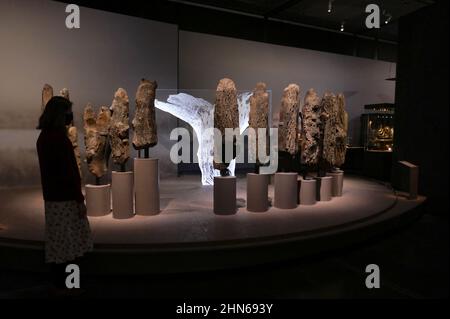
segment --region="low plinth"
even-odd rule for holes
[[[112,202],[113,218],[118,219],[125,219],[134,217],[133,200],[133,172],[122,172],[112,171]]]
[[[330,176],[326,176],[324,177],[316,177],[317,185],[317,201],[330,201],[332,198],[332,184],[333,178]]]
[[[103,185],[93,185],[89,184],[85,186],[87,214],[92,217],[105,216],[111,213],[111,184]]]
[[[236,201],[236,177],[232,176],[215,176],[214,179],[214,193],[213,198],[214,202],[213,205],[214,209],[214,213],[218,215],[231,215],[236,214],[237,210]]]
[[[344,176],[344,172],[341,170],[337,170],[339,171],[332,171],[334,172],[327,173],[327,175],[332,177],[333,178],[332,183],[332,197],[341,197],[343,192],[343,186]]]
[[[274,205],[276,208],[287,209],[293,209],[297,207],[297,197],[298,187],[297,183],[298,173],[275,173],[274,200]]]
[[[134,158],[134,181],[135,203],[135,209],[136,215],[155,215],[160,213],[160,201],[159,178],[158,159],[150,158]]]
[[[300,187],[299,192],[299,204],[302,205],[312,205],[316,204],[317,200],[317,194],[316,196],[317,186],[317,181],[314,179],[305,179],[301,178],[299,183]]]
[[[263,174],[247,173],[247,210],[251,212],[264,212],[268,210],[269,206],[268,195],[269,175]]]

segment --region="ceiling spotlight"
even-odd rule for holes
[[[392,20],[392,15],[388,12],[385,10],[383,10],[383,14],[385,18],[384,23],[387,24]]]
[[[327,9],[328,13],[330,13],[332,12],[333,1],[335,0],[329,0],[328,5],[328,11]]]
[[[340,29],[341,32],[344,32],[345,28],[345,23],[344,20],[341,24]]]
[[[386,19],[385,22],[385,24],[387,24],[391,21],[392,17],[390,14]]]

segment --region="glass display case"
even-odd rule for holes
[[[384,104],[373,104],[365,106],[365,112],[361,117],[361,141],[366,151],[373,151],[392,152],[394,141],[394,104],[382,103]]]

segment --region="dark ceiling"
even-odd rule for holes
[[[328,12],[330,0],[153,0],[149,1],[137,0],[116,1],[106,0],[71,0],[70,3],[74,3],[87,7],[133,16],[176,24],[180,30],[212,34],[282,45],[388,61],[396,63],[397,55],[398,27],[400,18],[426,6],[431,5],[437,1],[429,0],[332,0],[332,11]],[[366,5],[372,3],[378,4],[382,12],[381,29],[369,29],[365,27]],[[392,17],[388,24],[383,24],[387,15]],[[342,22],[344,22],[345,30],[340,32]],[[54,0],[61,2],[69,3],[68,0]]]
[[[361,0],[333,0],[331,13],[328,14],[329,0],[170,0],[168,1],[224,10],[265,17],[271,20],[279,20],[338,31],[340,30],[341,23],[344,22],[345,32],[387,40],[396,41],[398,24],[397,23],[399,17],[406,15],[435,2],[431,0],[389,0],[377,1],[371,0],[367,1]],[[380,6],[382,13],[382,27],[378,30],[374,29],[370,30],[365,27],[364,23],[366,15],[365,11],[366,5],[374,2]],[[391,20],[388,24],[384,24],[385,18],[391,16]]]

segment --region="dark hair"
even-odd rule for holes
[[[63,97],[59,96],[54,96],[48,101],[42,114],[39,119],[39,123],[37,129],[46,129],[50,128],[59,129],[65,129],[65,123],[66,113],[71,112],[72,103],[67,99]]]

